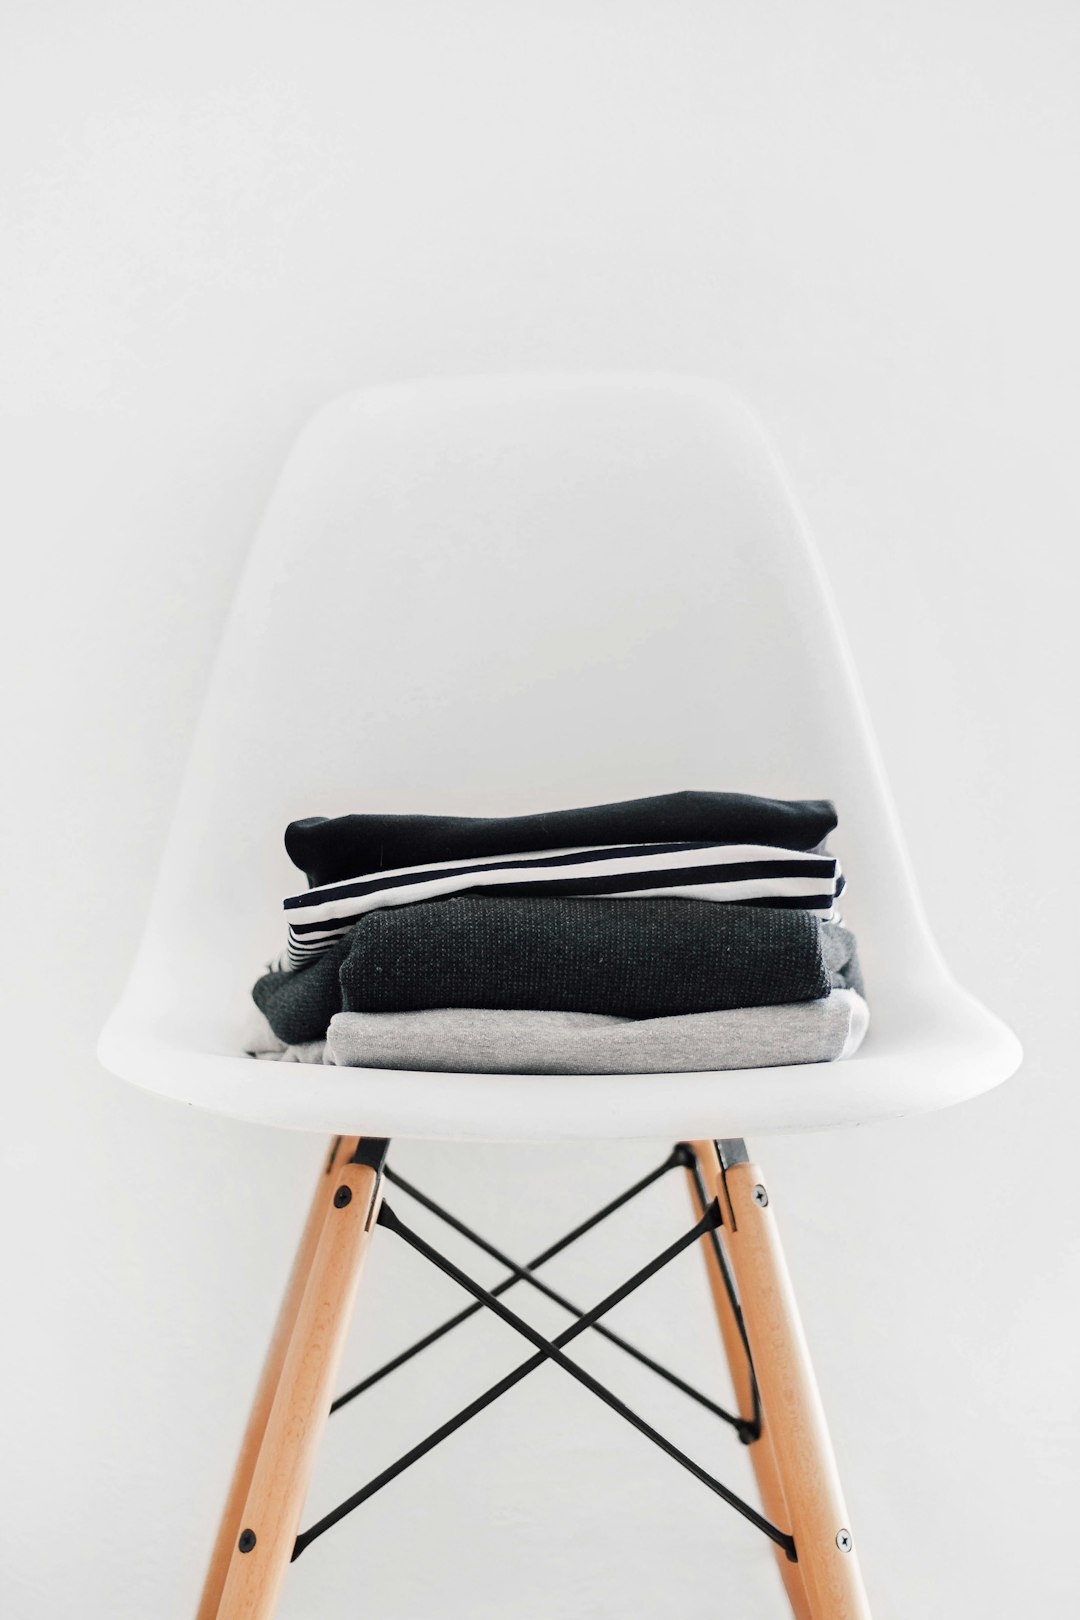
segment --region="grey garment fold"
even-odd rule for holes
[[[326,1039],[320,1039],[304,1043],[290,1045],[275,1035],[264,1016],[253,1007],[252,1014],[245,1040],[245,1051],[250,1056],[266,1061],[315,1064],[333,1063],[326,1051]]]
[[[345,1066],[444,1072],[528,1074],[672,1073],[809,1064],[849,1056],[862,1040],[869,1020],[864,999],[852,989],[838,989],[815,1001],[636,1020],[581,1012],[457,1008],[385,1013],[337,1013],[328,1028],[325,1061]]]
[[[865,988],[854,934],[840,922],[821,924],[821,945],[823,962],[833,988],[850,988],[865,999]]]
[[[270,1061],[315,1064],[321,1064],[332,1061],[326,1054],[326,1040],[287,1046],[283,1042],[279,1050],[267,1050],[259,1051],[249,1054],[263,1060]]]

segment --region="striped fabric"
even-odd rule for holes
[[[370,911],[479,890],[512,897],[549,895],[631,898],[664,896],[803,909],[830,920],[844,883],[838,860],[832,855],[755,844],[663,843],[591,846],[404,867],[313,888],[285,899],[289,940],[282,967],[297,968],[321,954]]]

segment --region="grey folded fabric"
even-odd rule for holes
[[[823,962],[832,988],[851,988],[865,999],[865,988],[854,934],[841,923],[822,923],[820,936]]]
[[[640,1020],[571,1011],[459,1008],[380,1013],[341,1012],[332,1018],[327,1035],[325,1061],[344,1066],[445,1072],[556,1074],[663,1073],[724,1070],[828,1062],[853,1053],[866,1032],[869,1014],[864,1000],[854,989],[838,989],[816,1000],[801,1003],[706,1012]]]
[[[267,1061],[290,1063],[319,1064],[333,1061],[326,1054],[326,1041],[322,1040],[293,1045],[289,1045],[271,1036],[273,1044],[260,1048],[248,1048],[248,1055]]]

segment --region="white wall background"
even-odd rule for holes
[[[6,872],[5,1301],[0,1611],[11,1620],[188,1620],[288,1253],[322,1146],[169,1107],[102,1074],[92,1044],[132,956],[212,652],[244,552],[287,444],[317,403],[354,385],[411,375],[520,369],[654,367],[720,375],[742,389],[772,428],[818,535],[854,644],[933,921],[959,977],[1020,1029],[1029,1057],[1018,1081],[954,1113],[841,1137],[760,1143],[783,1216],[878,1620],[1071,1614],[1078,1483],[1076,929],[1059,867],[1075,836],[1076,487],[1080,12],[1065,0],[675,4],[303,3],[9,3],[3,54],[5,571],[3,852]],[[554,1370],[535,1379],[306,1555],[286,1584],[285,1620],[365,1613],[403,1620],[683,1615],[705,1601],[736,1617],[782,1612],[768,1550],[752,1531]],[[527,1253],[653,1160],[643,1145],[559,1153],[404,1146],[398,1161]],[[323,1453],[312,1505],[330,1505],[520,1353],[495,1323],[430,1358],[339,1418]],[[452,1295],[399,1250],[377,1249],[348,1369],[359,1372],[425,1326]],[[720,1379],[716,1340],[694,1256],[626,1308],[626,1327],[700,1380]],[[685,1216],[672,1186],[551,1275],[593,1299]],[[681,1402],[592,1346],[588,1362],[738,1486],[746,1460]]]

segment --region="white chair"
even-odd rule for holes
[[[674,376],[432,381],[361,391],[323,408],[293,449],[250,555],[213,675],[141,947],[124,994],[100,1038],[100,1060],[115,1073],[165,1096],[248,1120],[337,1135],[305,1232],[255,1402],[198,1620],[270,1616],[298,1536],[299,1520],[363,1257],[376,1223],[402,1228],[381,1202],[387,1137],[519,1140],[659,1136],[689,1144],[672,1157],[689,1172],[709,1274],[768,1525],[794,1613],[820,1620],[868,1615],[848,1522],[761,1171],[746,1161],[744,1135],[849,1126],[954,1104],[1007,1079],[1021,1060],[1015,1036],[951,979],[926,926],[850,660],[819,563],[772,452],[746,408],[715,384]],[[299,881],[280,844],[289,819],[367,810],[504,814],[635,797],[687,787],[834,799],[842,820],[833,841],[849,878],[843,914],[858,936],[872,1014],[870,1034],[856,1057],[837,1064],[715,1073],[585,1077],[454,1075],[258,1063],[243,1054],[250,984],[284,939],[280,901]],[[568,1358],[534,1333],[536,1360]],[[509,1309],[477,1289],[477,1299],[527,1331]]]

